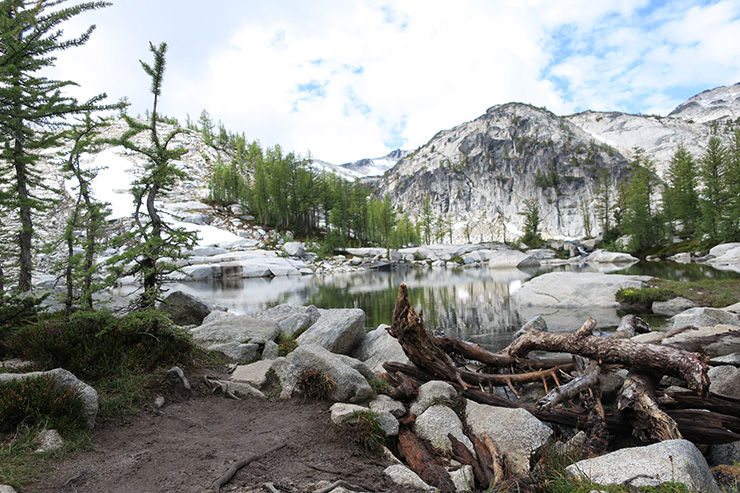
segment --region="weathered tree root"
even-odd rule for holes
[[[281,449],[287,445],[284,443],[259,454],[256,454],[233,464],[223,475],[214,482],[214,493],[220,493],[221,487],[228,483],[239,470],[254,461]]]

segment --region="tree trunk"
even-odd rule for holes
[[[463,387],[467,386],[461,378],[460,371],[449,362],[445,353],[432,336],[427,331],[424,325],[422,314],[419,313],[409,304],[407,286],[401,283],[392,319],[392,326],[386,329],[390,335],[398,340],[409,359],[417,366],[432,373],[438,377],[460,383]]]
[[[542,350],[560,352],[567,352],[594,359],[601,363],[621,364],[627,367],[655,373],[669,375],[684,379],[687,383],[690,389],[697,391],[700,395],[706,395],[709,385],[707,366],[699,354],[671,347],[639,343],[628,339],[595,337],[591,334],[597,322],[590,317],[580,329],[571,334],[563,334],[547,333],[533,330],[526,333],[513,342],[506,351],[512,356],[526,356],[531,350]]]
[[[654,378],[640,371],[631,370],[624,383],[618,399],[618,409],[626,414],[632,425],[634,435],[644,441],[659,441],[683,438],[675,421],[658,406],[654,394],[656,383]]]

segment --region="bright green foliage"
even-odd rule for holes
[[[138,301],[142,307],[153,307],[161,298],[165,276],[179,269],[173,260],[180,258],[183,250],[193,247],[197,238],[196,234],[166,223],[156,209],[155,202],[163,192],[167,191],[180,179],[187,175],[173,164],[187,151],[183,148],[175,149],[168,148],[173,138],[183,130],[178,127],[161,137],[159,133],[158,100],[161,94],[167,45],[163,43],[156,47],[150,43],[150,50],[154,57],[154,65],[141,62],[143,68],[152,80],[151,91],[154,97],[152,110],[148,121],[143,123],[124,115],[129,128],[117,143],[146,157],[143,176],[134,182],[132,188],[135,208],[133,229],[118,239],[116,244],[125,244],[128,248],[125,252],[112,258],[111,265],[114,275],[137,275],[143,282],[143,291]],[[144,131],[150,136],[151,143],[146,147],[130,140]]]
[[[696,225],[699,215],[699,199],[697,189],[697,172],[696,165],[691,155],[681,143],[671,160],[670,166],[666,174],[667,182],[663,197],[663,206],[667,221],[677,221],[681,226],[678,232],[682,238],[689,238],[695,233]]]
[[[42,1],[2,0],[0,4],[0,190],[0,210],[18,216],[13,220],[21,226],[17,237],[11,240],[18,246],[13,250],[18,257],[19,274],[17,289],[24,292],[31,288],[32,244],[34,233],[33,214],[50,208],[52,202],[35,194],[45,185],[37,167],[42,151],[59,145],[61,134],[56,130],[65,117],[90,111],[111,108],[98,105],[105,95],[99,95],[84,103],[63,95],[63,91],[74,82],[48,79],[42,75],[43,71],[54,64],[56,52],[82,45],[90,38],[94,25],[77,38],[63,39],[61,24],[83,12],[108,6],[107,2],[87,2],[69,7],[64,7],[65,0]]]
[[[95,262],[95,256],[104,248],[103,231],[108,213],[107,204],[96,200],[92,195],[91,184],[97,173],[96,169],[86,169],[81,166],[80,157],[83,153],[94,151],[98,146],[97,138],[100,132],[108,123],[102,120],[96,121],[87,112],[78,125],[66,132],[72,143],[72,148],[62,171],[76,181],[77,195],[62,238],[67,255],[62,266],[66,283],[65,313],[70,314],[76,302],[84,309],[93,310],[93,295],[104,283],[96,281],[101,266]],[[78,245],[82,251],[76,252]]]
[[[740,129],[735,129],[728,147],[728,152],[726,158],[726,170],[725,174],[728,196],[726,228],[724,234],[725,241],[740,241]]]
[[[221,205],[226,205],[246,203],[247,199],[247,195],[250,188],[248,178],[242,171],[238,163],[234,160],[229,164],[224,164],[220,160],[214,165],[209,184],[210,191],[209,196],[210,200]]]
[[[524,212],[518,213],[524,217],[524,227],[523,225],[524,234],[520,240],[529,247],[538,247],[543,245],[544,241],[541,236],[539,230],[539,226],[541,221],[539,204],[538,206],[536,199],[532,198],[524,200]]]
[[[432,231],[433,221],[431,205],[429,196],[425,196],[422,208],[421,215],[420,226],[422,239],[425,244],[430,244],[432,240]]]
[[[709,141],[708,146],[700,161],[699,174],[703,185],[701,192],[701,220],[700,229],[702,233],[710,235],[710,237],[719,239],[721,231],[723,213],[724,213],[728,197],[725,185],[725,174],[726,150],[719,137],[713,135]]]
[[[648,159],[644,158],[642,149],[636,149],[634,158],[630,165],[631,175],[624,187],[624,201],[623,232],[632,237],[628,247],[631,251],[640,252],[659,243],[661,239],[660,221],[651,205],[651,200],[657,180],[652,164]]]
[[[0,384],[0,431],[5,432],[13,431],[22,424],[29,426],[42,424],[49,428],[69,428],[82,424],[81,413],[83,405],[78,392],[74,389],[57,386],[56,382],[49,376],[42,375],[38,377],[6,381]]]
[[[172,323],[162,312],[150,309],[118,317],[107,311],[78,311],[66,319],[45,320],[22,328],[8,339],[7,344],[16,354],[32,359],[45,368],[63,367],[84,380],[95,380],[112,376],[126,370],[131,371],[147,370],[189,360],[192,354],[192,343],[188,332]]]

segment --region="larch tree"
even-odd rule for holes
[[[679,233],[681,237],[688,238],[694,235],[699,214],[699,198],[697,190],[697,171],[695,161],[684,145],[680,144],[673,156],[666,174],[666,188],[663,195],[664,209],[668,221],[678,221],[681,226]]]
[[[186,174],[175,166],[175,161],[188,151],[184,148],[170,149],[173,139],[183,130],[177,127],[164,135],[159,133],[161,123],[158,111],[158,104],[161,94],[165,66],[166,42],[156,47],[150,43],[150,49],[154,58],[153,66],[141,61],[141,66],[151,79],[151,92],[153,96],[152,110],[146,123],[124,115],[129,128],[117,143],[144,156],[147,160],[143,175],[133,183],[132,190],[134,198],[134,225],[131,231],[121,236],[117,241],[129,247],[123,253],[110,259],[115,275],[136,275],[143,283],[143,292],[138,299],[138,308],[151,308],[160,300],[164,290],[163,285],[167,276],[179,269],[174,261],[182,257],[183,250],[193,247],[197,238],[196,233],[168,224],[159,213],[154,202]],[[148,134],[150,142],[146,145],[135,143],[132,138],[142,133]]]
[[[78,37],[65,39],[60,24],[84,12],[109,6],[109,2],[86,2],[65,8],[66,0],[0,0],[0,178],[2,207],[17,217],[17,235],[14,241],[17,246],[19,271],[17,289],[21,292],[30,291],[32,284],[34,221],[34,213],[48,208],[51,201],[40,196],[39,190],[47,187],[38,168],[42,151],[59,145],[61,137],[58,128],[67,116],[108,108],[100,104],[105,95],[101,94],[84,103],[63,94],[64,90],[76,83],[66,80],[56,80],[45,77],[42,72],[55,64],[55,53],[86,43],[95,27],[90,27]]]
[[[710,137],[708,145],[700,161],[699,175],[703,184],[701,192],[702,197],[701,204],[701,231],[713,238],[719,238],[723,214],[727,199],[727,192],[725,187],[726,149],[719,137],[715,136]]]

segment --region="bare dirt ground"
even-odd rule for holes
[[[40,481],[28,486],[25,491],[52,492],[90,492],[127,493],[168,492],[199,493],[214,490],[213,484],[235,462],[266,451],[282,443],[284,447],[244,467],[220,490],[226,492],[266,492],[265,483],[273,483],[275,490],[282,492],[312,492],[340,479],[376,492],[402,491],[383,475],[383,470],[389,463],[378,458],[368,458],[348,434],[329,422],[329,403],[296,399],[274,402],[252,399],[238,401],[222,397],[194,393],[179,402],[170,403],[159,411],[143,411],[125,424],[104,423],[94,434],[95,450],[70,454],[52,466],[52,470]]]

